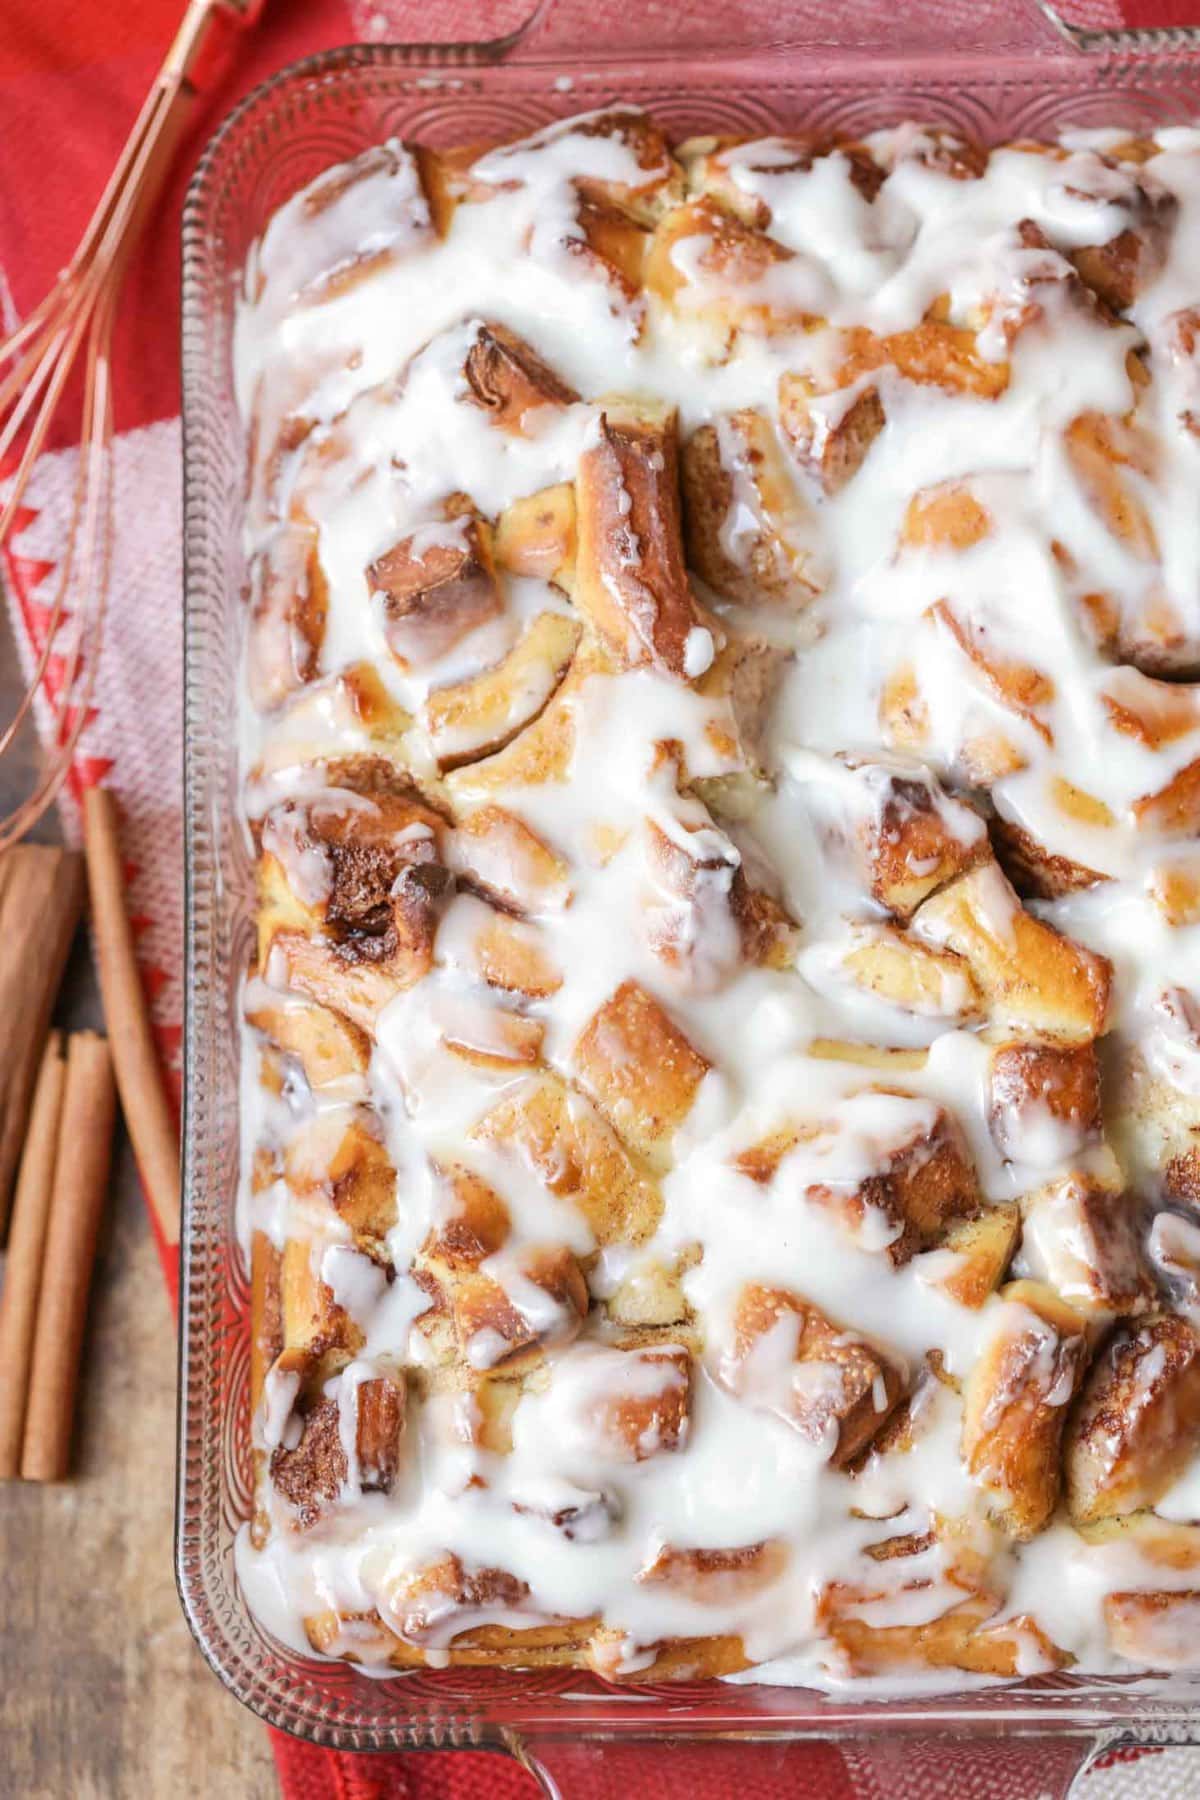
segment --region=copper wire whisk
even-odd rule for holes
[[[50,805],[65,778],[88,716],[107,603],[113,543],[112,474],[113,399],[111,349],[114,319],[129,252],[166,177],[200,87],[197,66],[219,18],[245,25],[257,18],[264,0],[190,0],[178,31],[74,256],[46,297],[0,346],[0,549],[9,544],[35,466],[77,363],[83,367],[78,469],[64,541],[59,552],[42,644],[15,715],[0,732],[0,756],[9,749],[41,691],[49,716],[42,718],[48,754],[31,793],[0,821],[0,850],[20,838]],[[45,681],[53,656],[59,673],[52,693]]]

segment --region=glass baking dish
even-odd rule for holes
[[[962,1694],[856,1700],[776,1687],[712,1683],[618,1690],[579,1672],[426,1671],[383,1680],[285,1651],[250,1617],[234,1580],[233,1538],[250,1510],[248,1284],[232,1232],[238,1156],[237,986],[252,943],[252,869],[238,818],[233,730],[243,589],[241,533],[245,443],[233,396],[230,350],[235,295],[242,259],[276,207],[325,167],[393,134],[438,144],[495,139],[619,99],[643,103],[676,135],[703,130],[760,133],[803,126],[854,133],[914,116],[991,142],[1101,124],[1143,129],[1200,118],[1200,31],[1101,32],[1068,25],[1047,9],[1003,0],[948,10],[935,5],[775,4],[769,11],[743,2],[667,16],[649,0],[603,9],[579,0],[545,0],[522,30],[492,43],[353,47],[295,64],[254,93],[222,126],[201,162],[185,207],[183,325],[186,617],[187,1028],[177,1567],[182,1602],[202,1651],[228,1689],[272,1724],[332,1747],[373,1750],[468,1746],[509,1750],[534,1766],[547,1792],[621,1793],[655,1746],[678,1759],[669,1774],[790,1781],[787,1761],[807,1739],[839,1740],[864,1792],[967,1792],[961,1767],[998,1757],[1006,1795],[1063,1793],[1086,1754],[1117,1736],[1200,1742],[1195,1684],[1054,1677]]]

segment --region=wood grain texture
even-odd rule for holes
[[[117,1098],[107,1037],[87,1031],[69,1035],[59,1139],[30,1374],[21,1473],[28,1480],[57,1481],[68,1475],[88,1299],[109,1182]]]
[[[0,1233],[4,1228],[26,1128],[33,1090],[61,977],[81,913],[84,885],[82,859],[76,854],[48,846],[21,843],[6,851],[0,861],[5,865],[0,883],[0,1012],[6,1036],[0,1091]],[[11,779],[5,763],[2,780]]]
[[[85,1347],[74,1477],[62,1485],[5,1484],[0,1490],[0,1726],[5,1757],[0,1792],[33,1800],[268,1800],[278,1792],[266,1730],[223,1690],[204,1664],[185,1624],[174,1587],[171,1544],[175,1433],[174,1326],[128,1148],[123,1145],[97,1270]]]
[[[126,1124],[132,1139],[145,1191],[167,1245],[178,1246],[180,1231],[180,1145],[174,1115],[161,1078],[148,1005],[136,957],[135,940],[126,902],[116,803],[110,790],[92,787],[84,796],[84,830],[93,937],[109,1040]]]
[[[175,1329],[131,1156],[122,1133],[100,1243],[83,1356],[75,1477],[59,1487],[0,1483],[0,1793],[26,1800],[272,1800],[278,1792],[268,1738],[263,1726],[222,1689],[193,1644],[176,1596],[172,1563],[175,1420]],[[83,933],[74,946],[56,1018],[69,1028],[101,1028],[100,1003]],[[9,716],[17,671],[4,628],[0,624],[0,716]],[[0,803],[24,793],[30,768],[0,760]],[[56,834],[52,820],[36,833],[44,842]]]
[[[50,1032],[35,1091],[13,1204],[4,1279],[0,1287],[0,1368],[5,1374],[0,1386],[0,1479],[11,1480],[20,1474],[29,1374],[32,1362],[42,1278],[44,1244],[50,1214],[66,1068],[63,1052],[63,1033]]]

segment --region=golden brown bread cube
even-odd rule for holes
[[[979,1309],[1002,1280],[1016,1248],[1021,1226],[1020,1212],[1014,1204],[994,1203],[982,1208],[976,1215],[949,1220],[938,1246],[953,1259],[932,1280],[962,1306]]]
[[[1099,1136],[1102,1126],[1100,1075],[1094,1044],[1042,1045],[1010,1041],[997,1044],[991,1051],[988,1070],[987,1118],[992,1140],[1005,1159],[1044,1168],[1078,1155]]]
[[[711,196],[726,210],[754,229],[765,229],[771,223],[771,210],[766,200],[739,184],[729,161],[729,152],[739,152],[736,165],[741,167],[742,157],[753,153],[753,140],[731,135],[700,134],[687,138],[676,147],[675,154],[684,171],[687,197]],[[810,167],[815,147],[813,139],[797,139],[797,167]],[[764,166],[764,158],[749,166],[756,172]]]
[[[1178,1297],[1182,1307],[1189,1311],[1200,1301],[1200,1227],[1190,1218],[1179,1213],[1165,1210],[1155,1214],[1145,1240],[1146,1254],[1154,1269],[1163,1273],[1169,1280],[1171,1292]]]
[[[561,1348],[576,1336],[589,1309],[586,1284],[576,1259],[566,1248],[533,1246],[512,1253],[510,1268],[492,1273],[458,1274],[449,1285],[449,1302],[459,1353],[472,1369],[517,1373],[540,1361],[547,1349]],[[500,1274],[508,1275],[513,1290],[506,1286]]]
[[[416,146],[414,151],[422,187],[428,204],[433,225],[439,237],[444,237],[449,233],[458,205],[484,203],[494,198],[501,189],[501,183],[484,179],[475,173],[475,166],[494,146],[475,143],[435,150],[425,145]]]
[[[867,1676],[922,1668],[959,1670],[973,1674],[1012,1677],[1062,1668],[1072,1662],[1071,1656],[1053,1643],[1031,1616],[1021,1614],[989,1624],[998,1609],[996,1597],[967,1598],[929,1622],[915,1625],[875,1626],[855,1617],[836,1618],[829,1624],[830,1635],[850,1675]]]
[[[813,1121],[787,1126],[733,1156],[734,1167],[757,1182],[770,1182],[787,1154],[806,1144],[817,1149],[841,1129],[853,1135],[862,1119],[861,1138],[874,1146],[875,1167],[853,1180],[809,1183],[803,1191],[807,1202],[827,1209],[847,1225],[865,1247],[885,1249],[895,1268],[939,1241],[950,1220],[977,1213],[981,1203],[974,1167],[958,1124],[944,1108],[892,1089],[868,1089],[843,1101],[838,1115],[830,1122]]]
[[[661,1197],[654,1182],[639,1169],[619,1136],[583,1095],[547,1071],[507,1090],[504,1097],[474,1126],[472,1137],[521,1158],[553,1192],[579,1207],[598,1242],[636,1245],[653,1235],[661,1216]]]
[[[421,1376],[425,1405],[425,1417],[436,1442],[508,1457],[513,1450],[512,1425],[522,1398],[536,1376],[520,1370],[474,1371],[453,1357],[423,1367]],[[479,1459],[468,1455],[460,1460],[454,1492],[461,1493],[478,1485]],[[439,1325],[426,1333],[437,1354],[446,1348],[443,1330],[448,1321],[444,1315]],[[433,1306],[446,1313],[439,1295],[433,1295]]]
[[[952,480],[919,490],[909,502],[901,525],[900,542],[903,547],[930,550],[967,551],[989,535],[993,524],[991,515],[965,481]]]
[[[955,777],[974,787],[990,790],[1007,775],[1018,773],[1028,765],[1028,760],[1004,732],[992,729],[977,729],[973,721],[970,733],[959,746],[954,765]]]
[[[1060,1452],[1068,1410],[1087,1365],[1086,1320],[1045,1284],[1020,1280],[1003,1288],[990,1337],[972,1368],[965,1388],[962,1449],[968,1470],[989,1497],[996,1519],[1010,1536],[1023,1541],[1040,1531],[1053,1513],[1060,1487]]]
[[[290,520],[281,525],[264,551],[256,558],[251,571],[251,611],[247,642],[247,679],[251,700],[262,711],[275,707],[317,676],[328,608],[328,587],[320,561],[317,527],[305,520]]]
[[[682,1287],[682,1277],[701,1257],[699,1245],[691,1245],[675,1257],[661,1258],[648,1253],[634,1256],[616,1286],[603,1297],[603,1311],[613,1325],[636,1331],[672,1327],[681,1337],[690,1326],[692,1311]]]
[[[690,1426],[692,1391],[691,1355],[685,1346],[661,1342],[658,1335],[647,1331],[642,1342],[632,1333],[613,1343],[588,1343],[556,1361],[551,1380],[562,1385],[574,1435],[602,1463],[634,1464],[685,1448]]]
[[[321,1240],[292,1233],[288,1238],[282,1254],[280,1295],[284,1354],[289,1368],[301,1373],[307,1387],[319,1387],[322,1380],[337,1372],[362,1348],[363,1332],[335,1300],[334,1293],[318,1271],[323,1247]]]
[[[283,1160],[287,1183],[299,1196],[313,1196],[325,1200],[355,1233],[382,1240],[396,1221],[396,1175],[384,1144],[378,1119],[368,1106],[322,1111],[307,1120],[289,1143]]]
[[[572,897],[567,863],[518,814],[489,802],[460,817],[447,847],[447,859],[461,881],[496,903],[526,915],[560,911]]]
[[[911,928],[920,939],[959,954],[965,959],[997,1023],[1063,1043],[1077,1043],[1097,1037],[1106,1026],[1112,967],[1105,958],[1087,950],[1024,910],[996,863],[982,863],[926,900],[914,916]]]
[[[1193,682],[1200,678],[1200,634],[1196,629],[1194,615],[1186,598],[1169,590],[1156,564],[1148,564],[1146,587],[1116,610],[1115,653],[1148,676]]]
[[[731,1338],[724,1347],[709,1346],[708,1365],[716,1381],[752,1409],[766,1411],[782,1419],[808,1441],[824,1449],[834,1468],[845,1467],[870,1443],[900,1399],[905,1381],[900,1368],[862,1338],[838,1325],[795,1292],[752,1283],[742,1288],[734,1304]],[[770,1338],[772,1351],[765,1361],[760,1348]]]
[[[1192,1072],[1200,1063],[1200,1015],[1194,995],[1175,987],[1161,993],[1148,1011],[1139,1040],[1119,1046],[1112,1063],[1112,1124],[1118,1152],[1136,1180],[1148,1189],[1160,1189],[1167,1198],[1193,1206],[1200,1202],[1200,1099]]]
[[[1065,257],[1058,253],[1041,227],[1030,218],[1020,219],[1006,234],[1007,241],[999,257],[996,283],[968,311],[968,322],[977,328],[986,326],[992,339],[999,337],[1009,352],[1023,333],[1045,321],[1048,314],[1061,316],[1073,310],[1093,325],[1104,321],[1094,296]],[[1017,252],[1010,261],[1004,252]]]
[[[1156,328],[1152,327],[1149,334],[1152,369],[1171,383],[1176,399],[1175,419],[1181,429],[1193,437],[1200,436],[1200,307],[1186,306],[1168,314]]]
[[[973,808],[945,793],[929,767],[906,759],[871,759],[844,754],[831,759],[807,759],[794,772],[814,782],[814,812],[824,839],[849,856],[869,894],[889,913],[906,923],[925,899],[990,854],[983,821]]]
[[[979,179],[988,167],[990,152],[983,144],[963,138],[951,129],[922,124],[916,131],[902,125],[892,132],[875,135],[871,144],[871,155],[887,175],[910,163],[950,181],[963,182]]]
[[[885,176],[864,146],[851,143],[830,144],[814,134],[804,133],[754,140],[731,136],[696,136],[678,146],[676,154],[685,169],[689,194],[713,196],[723,207],[756,229],[764,229],[772,222],[769,202],[753,189],[755,176],[781,178],[810,171],[819,158],[827,157],[844,166],[849,185],[868,203],[874,199]],[[737,180],[737,170],[752,178],[747,186]]]
[[[779,1581],[788,1564],[790,1553],[787,1545],[775,1539],[729,1548],[685,1548],[663,1543],[637,1573],[636,1580],[646,1586],[662,1587],[699,1605],[733,1606]]]
[[[1158,836],[1192,838],[1200,831],[1200,758],[1187,764],[1159,789],[1133,801],[1132,812],[1139,827]]]
[[[1145,562],[1157,562],[1159,549],[1153,522],[1136,483],[1124,470],[1147,479],[1154,473],[1151,440],[1135,423],[1096,412],[1083,412],[1067,428],[1064,439],[1068,458],[1087,499],[1110,533],[1119,540],[1129,554]]]
[[[324,1394],[301,1414],[301,1434],[296,1445],[278,1444],[270,1455],[270,1478],[275,1491],[290,1503],[292,1527],[300,1532],[310,1529],[337,1504],[348,1481],[363,1491],[390,1492],[398,1472],[406,1409],[404,1388],[387,1375],[376,1375],[348,1384],[345,1373],[339,1378],[337,1395]],[[347,1456],[341,1416],[343,1405],[352,1408],[353,1469]]]
[[[889,747],[906,755],[919,756],[929,744],[931,733],[928,704],[913,664],[902,658],[888,674],[881,687],[878,708],[878,720],[884,741]],[[972,777],[972,785],[987,786],[987,781],[976,781]]]
[[[851,397],[819,395],[811,376],[787,370],[780,378],[778,388],[779,422],[799,463],[819,484],[826,496],[837,495],[857,473],[887,421],[883,403],[875,386],[866,386]]]
[[[567,674],[541,713],[504,748],[481,760],[449,772],[444,786],[456,805],[466,807],[517,787],[567,782],[576,753],[576,706],[588,683],[611,672],[611,663],[596,639],[586,634],[576,651]]]
[[[461,1162],[434,1166],[439,1179],[433,1224],[414,1264],[414,1276],[431,1303],[416,1324],[440,1360],[461,1359],[470,1369],[512,1376],[534,1366],[549,1348],[563,1347],[577,1334],[588,1307],[587,1290],[576,1258],[562,1246],[523,1245],[508,1249],[512,1223],[506,1203],[487,1181]]]
[[[604,1436],[615,1448],[622,1461],[640,1462],[661,1453],[678,1451],[685,1446],[690,1428],[692,1384],[692,1358],[687,1348],[657,1344],[652,1337],[646,1343],[629,1345],[622,1350],[630,1376],[623,1392],[619,1384],[615,1395],[601,1403],[599,1425]]]
[[[921,1017],[952,1020],[965,1025],[984,1017],[983,999],[965,960],[958,955],[923,945],[892,925],[861,925],[854,928],[838,961],[837,972],[855,986],[885,1002]]]
[[[588,1645],[587,1666],[607,1683],[636,1683],[714,1679],[741,1671],[751,1666],[740,1637],[733,1635],[713,1635],[700,1638],[659,1640],[631,1647],[626,1631],[601,1625],[593,1634]]]
[[[639,175],[632,181],[592,174],[576,178],[575,186],[585,197],[621,208],[644,223],[651,223],[668,207],[676,203],[683,193],[683,172],[672,153],[666,135],[654,120],[636,108],[612,107],[571,122],[570,131],[584,137],[615,140],[635,161]]]
[[[356,1410],[354,1439],[358,1482],[364,1492],[391,1492],[399,1470],[401,1443],[406,1417],[406,1391],[403,1384],[381,1375],[357,1381],[354,1390]]]
[[[739,851],[713,824],[706,810],[698,806],[694,817],[688,812],[674,818],[670,836],[651,818],[644,822],[645,861],[650,879],[640,915],[641,930],[656,957],[689,991],[713,992],[740,962],[775,968],[791,966],[796,927],[780,903],[748,881]]]
[[[621,1517],[621,1504],[615,1495],[604,1490],[577,1488],[565,1494],[559,1489],[551,1495],[542,1494],[531,1498],[514,1498],[512,1502],[513,1511],[519,1515],[539,1519],[551,1526],[570,1542],[596,1543],[609,1536]]]
[[[953,394],[968,394],[985,401],[997,398],[1007,389],[1010,373],[1008,362],[988,360],[980,353],[975,333],[930,316],[912,328],[881,336],[859,325],[840,332],[841,360],[831,372],[827,390],[848,387],[865,375],[890,368],[904,379],[919,386],[935,386]]]
[[[720,595],[749,606],[768,602],[802,607],[820,591],[821,583],[813,549],[812,517],[786,466],[772,422],[764,412],[744,408],[696,429],[683,445],[680,461],[688,564]]]
[[[572,183],[579,197],[627,212],[631,218],[649,222],[683,193],[683,173],[672,156],[665,136],[658,125],[639,109],[615,107],[547,125],[534,133],[502,145],[475,145],[433,152],[418,148],[422,177],[443,234],[454,203],[482,200],[525,183],[530,162],[542,155],[552,163],[562,138],[611,139],[635,164],[639,174],[632,180],[594,174],[576,177]]]
[[[646,251],[643,278],[646,292],[669,314],[682,321],[694,322],[710,330],[720,351],[726,351],[739,331],[766,336],[802,329],[816,322],[813,313],[770,282],[772,272],[794,261],[793,253],[779,242],[750,227],[705,195],[668,211],[657,224]],[[689,244],[686,260],[676,257],[677,246]]]
[[[577,1040],[571,1057],[575,1070],[621,1136],[655,1168],[665,1168],[669,1162],[671,1140],[695,1101],[697,1089],[709,1069],[709,1060],[697,1051],[659,1003],[636,982],[626,980],[594,1014]]]
[[[442,520],[434,520],[403,538],[370,564],[365,574],[370,592],[381,599],[384,635],[390,650],[402,668],[423,667],[438,660],[471,632],[502,613],[505,604],[496,579],[489,526],[457,497],[450,497]]]
[[[1109,879],[1105,874],[1050,849],[1044,842],[1023,827],[997,813],[989,820],[989,833],[997,860],[1019,896],[1054,900]],[[1108,817],[1098,822],[1113,826],[1117,820],[1104,806]]]
[[[580,264],[588,275],[599,279],[612,289],[616,304],[628,307],[635,318],[635,334],[640,337],[642,328],[641,288],[648,241],[647,227],[623,208],[579,192],[580,183],[575,183],[578,195],[573,222],[557,240],[557,249]]]
[[[287,237],[289,244],[299,243],[308,252],[288,267],[288,284],[300,305],[320,305],[344,295],[403,251],[424,246],[430,229],[414,159],[407,147],[389,142],[374,146],[326,171],[297,196],[298,222],[308,230]],[[368,181],[373,189],[369,198],[353,192]]]
[[[282,1255],[265,1232],[255,1230],[251,1236],[251,1270],[250,1410],[252,1418],[257,1414],[263,1399],[267,1373],[284,1348],[282,1297]]]
[[[447,1554],[422,1566],[390,1577],[386,1591],[386,1614],[403,1641],[416,1646],[447,1644],[492,1617],[533,1611],[528,1585],[503,1569],[493,1567],[467,1568],[456,1555]]]
[[[647,664],[682,680],[702,675],[712,662],[714,642],[690,589],[684,565],[678,467],[677,419],[674,411],[654,404],[610,401],[599,416],[596,439],[581,455],[576,483],[577,553],[574,599],[621,668]]]
[[[939,791],[936,781],[925,771],[913,773],[889,770],[880,765],[862,765],[862,770],[875,810],[860,831],[860,843],[868,861],[872,895],[893,915],[905,921],[929,895],[980,860],[986,840],[973,810]]]
[[[947,601],[938,600],[928,615],[961,652],[989,696],[1030,724],[1046,743],[1052,742],[1050,729],[1039,712],[1054,699],[1056,690],[1052,677],[1041,668],[998,652],[987,626],[974,618],[963,616]]]
[[[1174,1590],[1113,1592],[1104,1596],[1103,1609],[1111,1649],[1137,1665],[1139,1669],[1184,1670],[1200,1667],[1200,1590]]]
[[[482,1177],[462,1163],[433,1163],[438,1182],[433,1228],[423,1247],[423,1255],[455,1273],[477,1269],[484,1260],[501,1249],[511,1234],[511,1218],[505,1201]]]
[[[429,1619],[438,1614],[451,1630],[450,1649],[442,1649],[434,1637],[428,1652],[385,1626],[377,1611],[341,1611],[332,1609],[305,1617],[303,1624],[311,1646],[320,1653],[353,1662],[410,1670],[432,1666],[501,1667],[518,1665],[525,1668],[577,1666],[584,1662],[595,1621],[590,1619],[523,1627],[504,1624],[470,1624],[471,1618],[505,1616],[509,1599],[518,1604],[524,1599],[524,1589],[505,1571],[481,1570],[469,1575],[461,1603],[453,1595],[463,1591],[447,1580],[439,1602],[437,1577],[428,1583]],[[467,1603],[470,1594],[479,1598],[479,1610]],[[519,1616],[531,1616],[531,1608],[523,1607]]]
[[[285,781],[298,766],[345,760],[346,743],[361,745],[360,756],[375,755],[404,766],[412,750],[413,716],[391,695],[375,666],[358,661],[314,682],[281,709],[277,730],[264,742],[263,753],[250,772],[249,781],[265,790],[271,780]]]
[[[569,594],[574,590],[577,538],[575,486],[572,482],[561,482],[514,501],[498,515],[494,533],[494,557],[496,565],[515,575],[547,580]]]
[[[347,1464],[341,1436],[338,1401],[331,1398],[320,1398],[302,1417],[300,1439],[294,1446],[279,1444],[271,1452],[269,1468],[274,1491],[290,1504],[293,1529],[307,1531],[336,1503],[346,1478]]]
[[[1200,1525],[1164,1519],[1150,1510],[1088,1522],[1072,1522],[1077,1535],[1085,1544],[1101,1546],[1113,1544],[1133,1551],[1139,1559],[1154,1567],[1177,1571],[1189,1571],[1200,1567]]]
[[[889,1464],[890,1459],[906,1456],[935,1428],[939,1415],[947,1404],[943,1396],[960,1394],[961,1383],[946,1372],[940,1351],[932,1350],[926,1354],[907,1391],[868,1446],[846,1465],[846,1473],[855,1479],[865,1475],[878,1474]],[[879,1547],[865,1546],[865,1553],[874,1557]]]
[[[1032,1275],[1054,1287],[1077,1311],[1100,1318],[1146,1311],[1153,1292],[1142,1256],[1136,1196],[1126,1190],[1114,1158],[1107,1172],[1072,1170],[1022,1197],[1022,1261]]]
[[[467,679],[430,690],[423,707],[424,719],[439,768],[444,772],[500,750],[541,713],[566,673],[582,632],[578,622],[560,613],[547,611],[536,615],[516,644],[499,663]]]
[[[1073,1519],[1086,1522],[1122,1515],[1156,1503],[1180,1475],[1200,1445],[1200,1334],[1191,1322],[1178,1314],[1165,1314],[1138,1324],[1122,1326],[1098,1357],[1072,1421],[1065,1454],[1068,1505]]]
[[[316,1091],[352,1088],[366,1073],[370,1052],[370,1041],[365,1032],[344,1017],[324,1007],[292,995],[274,994],[268,991],[247,1008],[246,1020],[276,1047],[297,1060],[310,1087]]]
[[[375,1665],[389,1661],[392,1648],[400,1642],[384,1625],[375,1609],[357,1611],[329,1609],[323,1612],[304,1616],[303,1625],[310,1646],[316,1653],[355,1664]]]
[[[1125,165],[1125,190],[1118,203],[1131,221],[1106,242],[1081,246],[1070,250],[1070,259],[1085,284],[1115,313],[1127,310],[1159,272],[1164,261],[1178,209],[1178,199],[1148,173],[1143,175]],[[1101,182],[1096,193],[1111,200],[1113,191]],[[1119,165],[1106,157],[1104,161],[1112,171]]]
[[[773,782],[764,762],[763,744],[771,703],[788,660],[788,652],[762,638],[725,630],[711,665],[695,684],[697,693],[714,704],[714,715],[704,727],[708,750],[720,761],[720,771],[695,775],[686,768],[683,772],[689,790],[704,802],[718,818],[734,820],[749,816],[769,791]]]
[[[338,954],[337,948],[324,938],[281,929],[272,937],[271,977],[343,1014],[366,1033],[372,1035],[378,1015],[407,981],[396,979],[395,971],[368,961],[350,960]]]
[[[272,983],[297,989],[371,1033],[382,1006],[399,991],[416,983],[430,969],[439,915],[452,879],[442,860],[443,820],[410,791],[339,793],[335,789],[313,801],[285,801],[270,810],[263,822],[259,868],[259,961]],[[273,951],[282,959],[284,980],[279,982],[272,967]]]
[[[436,946],[437,961],[465,971],[491,987],[532,999],[546,999],[562,986],[562,973],[549,951],[540,929],[470,894],[460,892],[443,917]]]
[[[1106,677],[1099,699],[1117,731],[1152,750],[1161,749],[1200,727],[1200,695],[1195,686],[1155,679],[1126,664],[1113,669]]]
[[[485,410],[494,424],[508,434],[525,434],[527,415],[545,407],[560,408],[575,402],[579,396],[514,332],[498,322],[481,323],[463,367],[468,402]]]

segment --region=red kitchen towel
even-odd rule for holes
[[[255,32],[239,38],[214,92],[206,100],[124,290],[116,354],[115,492],[118,525],[106,650],[97,673],[94,702],[63,808],[67,831],[77,831],[76,802],[83,786],[104,779],[123,803],[132,905],[168,1079],[177,1082],[182,1004],[180,428],[178,414],[178,249],[181,200],[200,146],[220,115],[260,80],[294,58],[344,41],[491,39],[518,26],[533,0],[270,0]],[[184,0],[4,0],[0,13],[0,330],[13,327],[41,297],[76,243],[181,14]],[[344,1757],[275,1735],[276,1756],[285,1800],[516,1800],[536,1792],[532,1778],[504,1758],[478,1753]],[[28,667],[40,646],[78,462],[70,424],[59,430],[39,462],[14,541],[4,552],[0,570],[20,653]],[[937,1758],[911,1752],[903,1765],[875,1763],[867,1753],[817,1745],[790,1753],[786,1776],[766,1776],[750,1756],[738,1767],[736,1785],[746,1800],[781,1792],[817,1794],[824,1800],[898,1800],[950,1791],[937,1776]],[[631,1750],[613,1750],[608,1770],[634,1800],[683,1786],[706,1798],[733,1791],[726,1765],[680,1747],[669,1765]],[[984,1800],[1057,1787],[1045,1755],[1008,1747],[954,1780],[960,1800]],[[1059,9],[1079,26],[1178,25],[1200,22],[1200,0],[1065,0]],[[1088,1776],[1087,1798],[1182,1795],[1196,1791],[1170,1753]],[[557,0],[590,41],[614,28],[628,36],[630,9],[595,0]],[[1004,14],[1018,0],[944,0],[945,27]],[[778,11],[771,0],[723,0],[722,29]],[[701,18],[686,0],[647,0],[656,29]],[[896,13],[882,0],[864,0],[854,19],[859,28]],[[568,1800],[589,1800],[595,1784],[580,1774]]]

